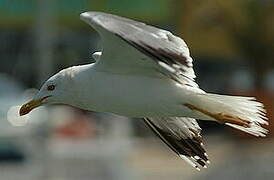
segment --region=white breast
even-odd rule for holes
[[[167,79],[162,79],[150,77],[134,76],[119,74],[111,74],[104,72],[90,71],[89,75],[86,73],[78,77],[82,81],[76,81],[83,83],[77,86],[86,88],[78,92],[76,96],[82,100],[72,105],[74,105],[84,109],[102,112],[110,112],[130,117],[139,117],[158,116],[162,114],[162,116],[172,116],[180,114],[184,111],[181,104],[187,99],[188,95],[187,96],[188,91],[184,91],[181,87],[177,86],[174,81]]]

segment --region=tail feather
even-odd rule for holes
[[[212,94],[203,94],[199,96],[200,102],[195,104],[184,104],[189,108],[200,113],[207,116],[209,120],[214,120],[225,124],[229,126],[234,128],[256,136],[260,136],[264,137],[269,131],[260,125],[268,125],[268,120],[266,116],[266,111],[263,104],[259,102],[253,97],[232,96]]]
[[[240,116],[240,117],[248,120],[251,122],[267,125],[268,125],[268,123],[266,115],[266,111],[263,104],[257,101],[255,97],[248,97],[236,96],[218,95],[212,94],[208,94],[209,96],[214,98],[220,102],[221,103],[223,103],[233,108],[239,112],[238,116]]]
[[[265,137],[268,132],[268,130],[264,128],[263,128],[259,125],[255,124],[255,123],[250,125],[250,127],[246,128],[241,126],[229,123],[227,123],[225,124],[233,128],[240,130],[249,134],[251,134],[258,137]]]

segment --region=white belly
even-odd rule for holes
[[[102,112],[109,112],[130,117],[142,117],[165,116],[187,116],[192,112],[182,104],[189,102],[189,95],[193,94],[193,92],[179,86],[172,80],[155,78],[136,76],[115,75],[106,73],[93,73],[91,80],[93,85],[77,96],[82,96],[83,101],[73,105],[84,109]]]

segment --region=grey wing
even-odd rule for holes
[[[202,142],[202,138],[200,134],[201,129],[195,119],[191,118],[173,117],[175,118],[145,118],[144,121],[163,142],[167,145],[178,155],[192,166],[199,170],[199,166],[206,168],[206,164],[210,162],[208,158]]]
[[[198,85],[194,82],[195,76],[193,69],[192,59],[190,56],[189,50],[185,42],[180,38],[167,31],[126,18],[100,12],[87,12],[81,14],[81,18],[95,29],[101,35],[103,42],[103,53],[98,64],[105,69],[110,69],[113,71],[117,70],[122,71],[123,68],[134,72],[139,71],[145,74],[161,75],[172,79],[182,84],[189,85],[193,87],[198,87]]]

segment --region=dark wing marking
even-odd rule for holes
[[[203,147],[202,140],[200,133],[200,128],[195,119],[189,118],[145,118],[144,121],[160,139],[174,151],[180,157],[188,162],[192,166],[199,170],[198,164],[206,169],[206,163],[209,163],[208,156],[207,158],[206,152]]]
[[[131,59],[130,55],[126,56],[127,53],[124,45],[119,47],[118,39],[121,39],[129,45],[135,48],[139,53],[140,57],[144,56],[149,57],[145,60],[153,60],[154,62],[153,66],[162,74],[182,84],[189,85],[193,87],[198,87],[198,85],[194,82],[195,76],[192,66],[192,58],[190,57],[189,50],[185,42],[180,38],[167,31],[139,22],[130,19],[100,12],[88,12],[81,14],[81,19],[82,19],[98,31],[103,39],[104,47],[102,57],[105,54],[111,54],[106,58],[101,58],[101,60],[109,59],[115,57],[119,57],[125,61]],[[147,62],[148,66],[152,66],[150,62]],[[119,37],[116,40],[113,36]],[[119,62],[121,66],[123,62]]]

